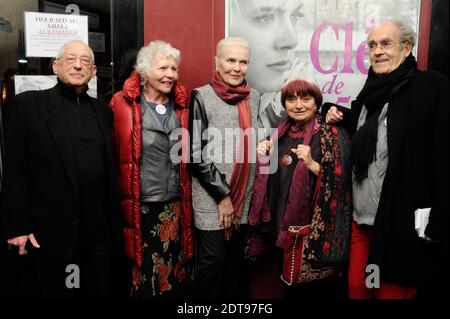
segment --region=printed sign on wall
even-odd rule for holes
[[[88,16],[60,14],[55,14],[31,12],[24,12],[25,18],[25,31],[26,53],[26,57],[55,57],[59,48],[66,42],[72,40],[80,40],[88,43],[89,39],[88,34]]]

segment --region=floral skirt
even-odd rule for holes
[[[139,298],[151,298],[171,293],[177,285],[184,281],[187,277],[187,271],[181,264],[182,255],[181,244],[180,201],[176,201],[171,203],[141,203],[141,224],[143,243],[143,261],[139,271],[140,283],[137,289],[133,288],[132,292],[132,296]]]

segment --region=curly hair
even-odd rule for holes
[[[141,77],[142,79],[150,74],[151,67],[154,61],[154,59],[157,53],[162,53],[165,57],[174,59],[178,66],[181,60],[181,55],[179,50],[173,47],[168,43],[161,40],[154,40],[146,46],[142,47],[139,51],[137,55],[136,63],[134,67]]]

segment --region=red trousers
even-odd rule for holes
[[[366,285],[366,276],[365,271],[369,253],[371,234],[371,227],[366,225],[359,225],[353,220],[352,229],[350,253],[349,278],[349,299],[412,299],[415,297],[417,286],[402,286],[381,281],[380,284],[380,288],[368,288]]]

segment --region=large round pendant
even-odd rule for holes
[[[157,104],[155,109],[158,114],[163,115],[165,114],[167,110],[165,106],[161,104]]]
[[[286,155],[282,156],[280,160],[280,164],[284,166],[288,166],[291,165],[293,160],[291,156],[289,155]]]

